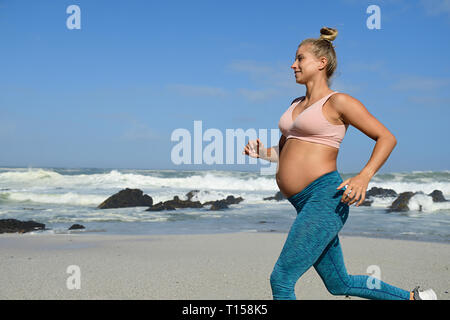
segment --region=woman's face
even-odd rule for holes
[[[318,75],[320,68],[324,67],[324,63],[326,63],[326,58],[318,59],[312,54],[309,51],[307,45],[302,45],[297,50],[294,62],[291,67],[295,74],[296,82],[300,84],[304,84],[310,79]]]

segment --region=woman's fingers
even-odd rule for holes
[[[364,202],[365,198],[365,192],[363,192],[360,200],[356,206],[358,207]]]
[[[352,200],[355,196],[355,188],[349,183],[346,189],[343,194],[341,201],[345,203],[347,203]]]
[[[348,204],[351,205],[359,199],[361,194],[361,190],[359,188],[358,191],[357,191],[355,196],[353,198]]]
[[[244,148],[243,154],[244,154],[257,158],[259,157],[259,145],[257,141],[253,140],[252,140],[248,142],[248,143]]]
[[[350,199],[353,195],[351,194],[353,193],[349,185],[343,194],[341,201],[345,203],[348,203]]]
[[[336,189],[339,189],[346,185],[347,183],[350,179],[351,178],[347,179],[340,184]]]

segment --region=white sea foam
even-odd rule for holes
[[[211,173],[201,173],[185,177],[172,177],[166,178],[136,173],[122,173],[117,170],[112,170],[108,173],[92,174],[66,175],[60,174],[56,172],[42,169],[25,171],[12,171],[0,173],[0,186],[4,186],[10,188],[18,188],[26,186],[41,187],[55,187],[78,188],[86,187],[91,188],[159,188],[163,187],[168,188],[189,188],[219,190],[267,190],[272,191],[277,189],[275,180],[265,176],[257,177],[251,177],[245,180],[241,178]]]
[[[0,172],[0,202],[30,203],[95,207],[113,194],[125,188],[138,188],[153,198],[154,204],[163,201],[172,200],[175,195],[185,200],[187,191],[195,189],[200,190],[191,200],[203,202],[224,199],[228,196],[241,197],[245,200],[239,205],[246,206],[254,204],[269,207],[286,202],[268,201],[262,199],[276,194],[279,190],[273,177],[259,175],[255,173],[216,171],[194,171],[188,172],[168,170],[112,170],[104,172],[100,170],[62,169],[57,172],[51,169],[3,168]],[[376,175],[369,184],[368,188],[377,187],[388,189],[392,189],[398,193],[408,191],[425,193],[415,195],[408,204],[411,210],[417,210],[421,209],[423,213],[450,209],[450,202],[435,203],[427,194],[435,190],[441,190],[446,198],[450,199],[450,185],[447,172],[418,171],[414,173],[404,172],[381,175]],[[396,198],[373,198],[372,208],[387,208]]]
[[[21,192],[6,192],[1,194],[1,198],[5,200],[21,202],[33,202],[37,203],[58,204],[63,204],[83,206],[97,206],[106,199],[105,196],[94,195],[90,194],[78,194],[73,192],[69,192],[60,194],[43,193]]]

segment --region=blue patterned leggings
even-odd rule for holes
[[[349,211],[349,205],[340,201],[345,188],[335,189],[344,181],[336,169],[321,176],[312,182],[300,192],[288,198],[297,211],[297,217],[292,225],[280,255],[270,276],[270,282],[274,299],[292,300],[296,299],[294,288],[297,280],[313,265],[329,292],[334,295],[343,295],[356,296],[371,299],[396,300],[409,300],[410,292],[393,286],[382,281],[365,275],[351,275],[347,273],[339,240],[338,233],[346,222]]]

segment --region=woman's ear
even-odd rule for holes
[[[326,57],[323,56],[319,58],[319,70],[324,70],[322,69],[326,68],[328,61]]]

